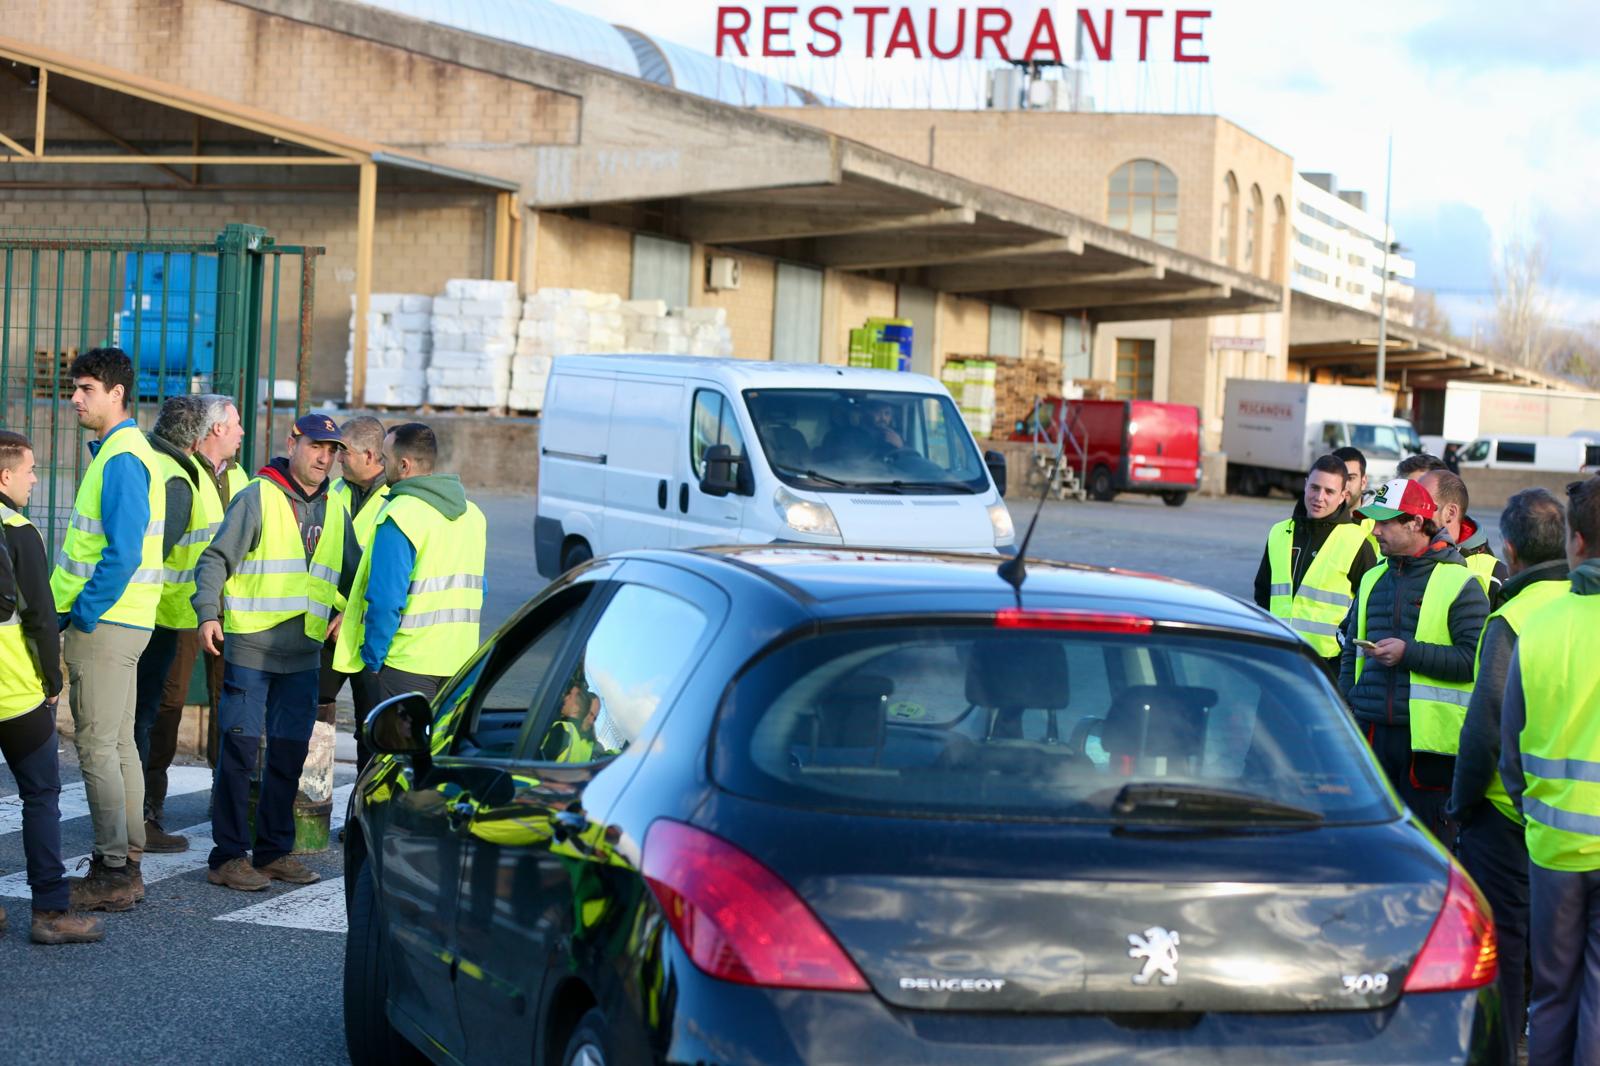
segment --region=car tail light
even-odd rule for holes
[[[796,893],[778,876],[745,852],[714,835],[679,822],[664,819],[654,822],[646,835],[641,872],[654,892],[671,927],[695,964],[711,976],[735,983],[773,987],[865,992],[868,984],[834,938]]]
[[[1110,633],[1144,633],[1153,629],[1154,619],[1126,613],[1113,613],[1064,610],[1033,610],[1014,608],[997,611],[995,625],[997,629],[1048,630]]]
[[[1491,912],[1481,893],[1452,862],[1447,892],[1442,909],[1404,983],[1405,993],[1466,990],[1483,987],[1496,979],[1498,951]]]

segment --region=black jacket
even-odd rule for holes
[[[1445,681],[1464,681],[1472,679],[1477,648],[1489,611],[1487,597],[1477,580],[1467,580],[1449,612],[1450,645],[1422,643],[1415,639],[1424,591],[1436,565],[1450,563],[1463,564],[1463,558],[1446,534],[1441,533],[1421,556],[1404,558],[1387,557],[1387,568],[1377,580],[1369,602],[1366,639],[1376,641],[1395,636],[1408,644],[1401,662],[1393,670],[1369,657],[1357,682],[1355,672],[1359,595],[1344,623],[1339,685],[1358,721],[1387,725],[1408,724],[1409,674],[1413,671]]]
[[[7,616],[13,608],[19,613],[24,637],[33,643],[38,655],[47,698],[58,696],[62,688],[61,658],[57,615],[49,582],[51,567],[47,560],[44,543],[37,529],[31,526],[18,527],[4,526],[5,561],[0,567],[8,566],[14,576],[14,606],[4,611]],[[0,502],[14,510],[21,510],[10,500],[0,495]],[[7,583],[0,576],[0,586]]]
[[[1348,504],[1343,504],[1333,513],[1322,520],[1309,517],[1302,498],[1296,504],[1293,514],[1293,549],[1291,555],[1291,586],[1297,591],[1311,563],[1335,528],[1353,521]],[[1264,610],[1270,606],[1271,562],[1268,549],[1264,547],[1254,586],[1255,603]],[[1358,588],[1362,575],[1376,563],[1376,555],[1370,542],[1365,540],[1349,571],[1352,593]]]

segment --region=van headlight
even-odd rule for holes
[[[773,504],[780,518],[792,529],[798,532],[821,536],[840,537],[840,530],[830,507],[825,503],[802,499],[781,486],[774,493]]]
[[[986,509],[993,528],[996,547],[1010,545],[1015,540],[1015,531],[1012,519],[1004,502],[997,502]]]

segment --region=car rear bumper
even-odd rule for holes
[[[1239,1066],[1249,1063],[1294,1062],[1298,1064],[1383,1063],[1387,1066],[1487,1066],[1502,1063],[1494,992],[1412,995],[1383,1010],[1297,1014],[1211,1014],[1194,1017],[1148,1016],[1119,1019],[1097,1016],[922,1012],[892,1008],[875,995],[762,990],[716,982],[697,972],[679,984],[672,1037],[658,1063],[685,1064],[710,1062],[923,1064],[937,1066],[1133,1063]]]

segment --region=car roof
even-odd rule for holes
[[[698,377],[718,382],[734,390],[765,387],[798,388],[856,388],[918,393],[943,392],[943,387],[934,379],[925,375],[886,370],[830,365],[778,363],[745,359],[726,359],[654,354],[607,354],[603,355],[564,355],[556,358],[554,367],[557,372],[643,373],[674,377]]]
[[[693,569],[733,567],[764,582],[815,618],[833,620],[892,614],[989,613],[1011,607],[1084,610],[1129,613],[1163,622],[1240,632],[1297,646],[1301,642],[1281,622],[1250,604],[1213,589],[1165,576],[1077,563],[1029,559],[1020,596],[998,575],[999,557],[913,551],[797,546],[750,545],[626,553],[684,564]]]

